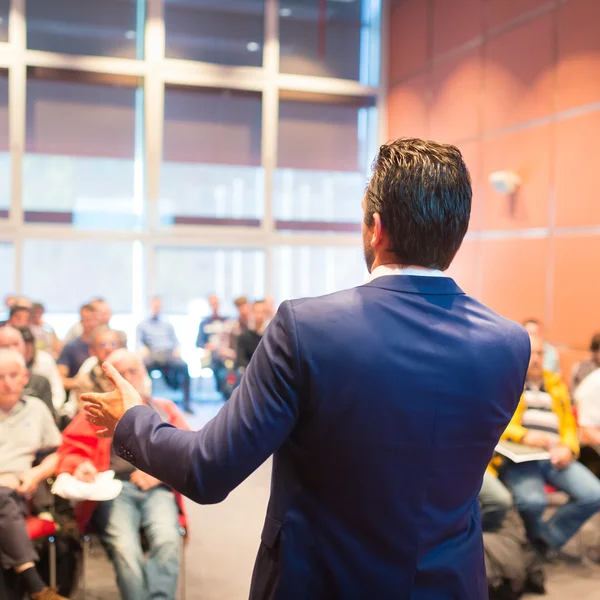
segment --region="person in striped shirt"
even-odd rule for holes
[[[536,548],[544,555],[563,546],[579,529],[587,519],[600,510],[600,482],[588,469],[578,462],[579,446],[576,424],[567,387],[559,375],[544,370],[544,342],[539,336],[531,335],[531,356],[525,389],[513,418],[503,435],[503,439],[548,450],[550,459],[517,464],[506,460],[500,472],[501,478],[513,495],[515,504],[524,522],[528,536]],[[547,506],[546,483],[568,494],[570,500],[563,505],[547,520],[542,517]]]

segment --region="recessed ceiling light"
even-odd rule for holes
[[[132,40],[133,39],[137,36],[136,35],[135,31],[131,30],[127,30],[124,35],[126,39]]]
[[[260,44],[256,42],[252,41],[247,44],[247,50],[250,52],[257,52],[260,48]]]
[[[291,16],[292,14],[292,10],[289,8],[285,8],[285,7],[280,9],[280,16],[286,18]]]

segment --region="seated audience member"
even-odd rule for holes
[[[19,304],[12,307],[9,314],[9,318],[5,324],[15,327],[24,326],[28,326],[30,321],[30,308],[24,305]]]
[[[560,364],[558,351],[552,345],[545,341],[545,335],[543,325],[538,319],[531,318],[523,322],[524,327],[530,335],[540,337],[544,342],[544,362],[543,367],[545,371],[558,374],[560,373]]]
[[[58,356],[62,345],[56,334],[54,329],[47,323],[43,319],[45,308],[41,303],[34,303],[31,308],[30,327],[35,338],[36,342],[36,349],[44,351],[51,355],[55,360]]]
[[[577,407],[580,430],[580,439],[582,444],[580,461],[593,472],[595,476],[600,478],[600,368],[591,373],[580,383],[575,392],[575,399]]]
[[[200,323],[196,342],[196,346],[204,349],[203,366],[209,367],[213,371],[218,391],[225,394],[227,370],[225,363],[228,359],[235,360],[236,356],[236,348],[231,346],[232,337],[231,332],[235,325],[231,320],[224,317],[219,313],[220,302],[216,295],[211,295],[208,299],[212,312],[210,316],[204,319]]]
[[[29,367],[25,393],[30,396],[40,399],[48,408],[53,416],[56,413],[53,402],[51,385],[46,377],[34,372]],[[20,330],[14,327],[8,325],[0,329],[0,348],[8,349],[17,351],[26,361],[26,344],[23,336]],[[27,328],[28,334],[31,335]]]
[[[512,497],[510,493],[490,467],[484,475],[482,486],[478,497],[479,501],[482,524],[482,531],[487,532],[496,531],[500,529],[508,513],[513,505]]]
[[[173,389],[183,388],[184,398],[184,411],[189,414],[193,413],[190,404],[190,378],[187,365],[181,358],[177,336],[172,325],[161,318],[162,308],[162,299],[156,295],[151,302],[151,316],[140,324],[137,329],[137,347],[144,355],[144,363],[148,371],[158,370],[162,373],[167,384]]]
[[[232,351],[231,358],[236,358],[237,352],[237,341],[241,333],[242,333],[248,329],[251,315],[251,305],[245,296],[242,296],[235,299],[234,303],[238,312],[238,318],[231,323],[229,330],[230,339],[229,340],[229,347]]]
[[[85,360],[90,356],[89,343],[92,331],[97,327],[98,323],[95,309],[90,303],[81,307],[80,312],[82,330],[83,332],[81,336],[65,344],[57,362],[65,390],[70,391],[74,385],[74,379]]]
[[[237,356],[237,365],[240,367],[247,367],[252,357],[260,342],[266,326],[266,320],[265,305],[264,301],[260,300],[254,302],[252,309],[252,319],[250,327],[240,335],[238,339]]]
[[[575,364],[572,371],[571,386],[571,393],[575,394],[577,388],[587,376],[596,371],[600,366],[600,334],[595,334],[591,340],[590,347],[591,357],[588,359]]]
[[[35,339],[30,328],[26,327],[18,327],[25,343],[25,351],[24,356],[30,373],[42,376],[47,379],[50,384],[52,395],[52,403],[55,410],[59,412],[65,401],[65,392],[61,377],[55,360],[50,354],[42,350],[35,349]]]
[[[89,303],[94,309],[96,313],[97,325],[101,325],[110,326],[110,321],[112,317],[112,312],[110,306],[104,298],[97,297]],[[71,327],[65,338],[65,343],[81,337],[83,331],[83,327],[81,322],[78,322]],[[124,347],[127,343],[127,337],[124,331],[118,331],[119,335],[121,338],[121,345]]]
[[[97,438],[96,433],[98,428],[86,421],[84,414],[80,412],[63,433],[64,442],[59,451],[58,473],[66,472],[83,481],[93,481],[97,473],[112,469],[123,483],[122,491],[116,499],[93,506],[89,502],[79,506],[77,515],[82,525],[92,516],[114,565],[119,589],[124,599],[138,600],[153,598],[175,599],[179,567],[179,514],[182,509],[181,498],[156,479],[138,470],[116,455],[109,439]],[[145,403],[157,412],[164,421],[182,429],[190,429],[174,404],[167,400],[151,398],[151,382],[140,358],[128,350],[118,349],[107,359],[125,379],[131,383],[144,399]],[[141,545],[140,528],[145,530],[150,547],[148,558],[144,561],[144,552]]]
[[[4,569],[16,571],[23,587],[33,600],[61,600],[61,596],[47,587],[36,570],[35,564],[38,558],[28,534],[25,519],[28,513],[28,500],[32,498],[39,484],[54,474],[58,458],[56,453],[50,454],[38,466],[33,467],[36,454],[41,451],[54,449],[61,444],[61,436],[47,407],[38,399],[23,394],[27,378],[27,370],[23,356],[15,350],[0,348],[0,563]]]
[[[513,495],[515,504],[524,522],[528,536],[535,548],[543,554],[559,549],[574,535],[587,519],[600,510],[600,481],[584,466],[576,460],[580,451],[576,425],[567,388],[559,376],[543,370],[544,358],[544,345],[541,337],[531,336],[531,358],[526,380],[526,388],[511,422],[503,435],[503,439],[547,450],[551,459],[517,464],[506,460],[501,470],[501,478]],[[559,507],[549,519],[543,521],[543,514],[547,506],[547,499],[544,487],[547,483],[568,494],[570,498],[569,502]]]
[[[75,378],[75,384],[70,393],[67,412],[69,416],[73,416],[80,410],[79,399],[82,393],[91,392],[100,393],[110,391],[113,387],[105,376],[101,366],[114,351],[122,347],[119,332],[111,329],[105,325],[101,325],[92,332],[90,340],[90,350],[91,356],[84,362]]]

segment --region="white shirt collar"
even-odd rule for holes
[[[391,265],[381,265],[374,269],[368,277],[366,282],[370,282],[377,278],[385,276],[396,275],[420,276],[435,277],[448,277],[445,273],[439,270],[433,269],[428,269],[409,267],[402,267],[398,265],[389,264]]]

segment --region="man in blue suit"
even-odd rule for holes
[[[182,432],[162,422],[154,412],[139,404],[138,396],[109,365],[104,368],[116,386],[114,393],[87,396],[86,412],[90,421],[105,428],[103,435],[112,436],[118,455],[199,503],[219,503],[273,453],[271,496],[250,591],[251,600],[483,600],[487,595],[478,495],[485,469],[523,391],[530,351],[529,338],[521,326],[502,318],[463,292],[445,273],[467,232],[471,203],[470,176],[457,147],[413,139],[401,139],[381,147],[364,200],[363,242],[370,280],[366,285],[322,297],[284,302],[267,330],[236,392],[215,418],[199,432]]]

